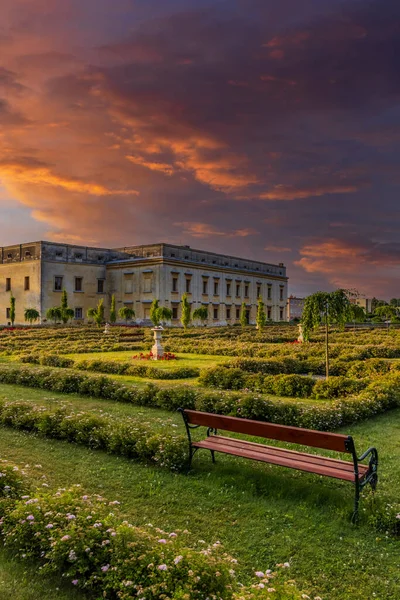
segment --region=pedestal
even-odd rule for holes
[[[153,360],[157,360],[163,357],[164,355],[164,350],[161,344],[161,339],[162,335],[163,327],[159,326],[160,327],[155,327],[151,330],[154,332],[154,344],[151,350],[153,356]]]

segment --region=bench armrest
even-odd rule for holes
[[[376,448],[374,447],[370,447],[367,451],[362,454],[358,459],[357,457],[357,462],[361,462],[370,455],[371,455],[371,461],[377,464],[378,460],[378,453]]]

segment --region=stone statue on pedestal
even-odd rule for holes
[[[303,343],[304,341],[303,327],[301,323],[298,324],[299,333],[297,341],[300,343]]]
[[[161,326],[157,326],[151,329],[154,333],[154,344],[151,350],[153,356],[153,360],[157,360],[163,357],[164,355],[164,350],[161,344],[161,342],[162,332],[164,328]]]

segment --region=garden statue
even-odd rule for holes
[[[154,344],[151,350],[152,354],[153,360],[157,360],[163,357],[164,355],[164,350],[161,344],[161,340],[162,332],[164,328],[161,326],[157,326],[151,329],[154,333]]]
[[[299,330],[299,333],[297,341],[300,343],[303,343],[304,341],[303,327],[301,323],[300,322],[298,326]]]
[[[104,334],[108,334],[110,329],[110,324],[107,322],[106,321],[104,332]]]

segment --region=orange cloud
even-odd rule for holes
[[[325,185],[305,188],[297,188],[293,186],[285,185],[277,185],[269,191],[261,193],[257,197],[263,200],[286,200],[305,199],[305,198],[322,196],[328,194],[341,194],[357,192],[359,188],[355,185],[342,185],[338,184],[329,186]]]
[[[223,231],[219,230],[212,225],[204,223],[196,222],[183,222],[179,223],[175,223],[175,225],[183,228],[184,232],[189,234],[193,237],[202,238],[213,236],[232,237],[245,237],[258,234],[258,232],[253,229],[249,228],[239,229],[232,231]]]
[[[153,171],[158,171],[163,173],[167,175],[171,175],[175,172],[172,166],[165,163],[161,163],[157,162],[147,161],[144,157],[127,155],[126,157],[129,161],[133,163],[144,167]]]

